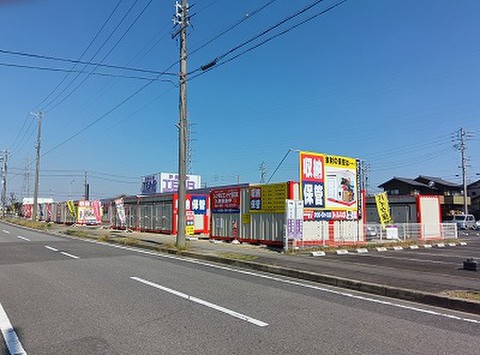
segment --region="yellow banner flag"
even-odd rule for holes
[[[389,225],[393,223],[390,213],[388,200],[386,192],[375,195],[375,198],[377,209],[381,224],[385,226],[385,225]]]
[[[68,209],[72,216],[76,218],[76,211],[74,202],[70,200],[71,201],[67,201],[67,205]]]

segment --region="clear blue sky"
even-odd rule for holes
[[[443,0],[349,0],[330,11],[188,82],[188,108],[192,129],[192,173],[200,175],[209,186],[235,183],[238,175],[242,182],[260,182],[259,165],[265,161],[269,177],[290,148],[364,159],[368,164],[369,192],[378,191],[377,186],[395,176],[414,178],[419,175],[429,175],[460,183],[460,151],[453,149],[452,134],[462,128],[477,135],[468,142],[469,181],[477,180],[480,172],[480,33],[479,26],[480,2],[476,0],[447,1]],[[142,175],[158,172],[176,172],[178,168],[178,75],[179,42],[171,37],[174,0],[123,0],[90,47],[92,41],[119,1],[9,0],[0,0],[0,50],[67,59],[78,60],[87,49],[82,61],[168,72],[176,75],[165,75],[119,106],[123,102],[148,82],[138,77],[153,77],[149,73],[91,66],[77,65],[64,81],[66,73],[38,68],[71,70],[73,63],[0,53],[0,150],[10,150],[8,190],[22,197],[26,160],[35,158],[36,118],[29,113],[44,110],[40,187],[41,196],[64,200],[71,194],[78,199],[83,193],[83,172],[88,171],[92,197],[99,198],[138,193]],[[194,71],[315,1],[267,0],[190,0],[191,24],[188,37],[189,71]],[[325,1],[227,56],[226,60],[333,5],[335,1]],[[298,180],[298,154],[291,152],[271,181]],[[124,76],[115,78],[89,74],[95,69],[95,73]],[[33,192],[33,162],[30,171],[30,191]],[[243,19],[241,23],[222,36],[217,36]],[[131,12],[119,23],[133,4]]]

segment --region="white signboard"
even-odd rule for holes
[[[178,192],[178,173],[160,173],[160,193],[169,192]],[[201,176],[197,175],[187,175],[186,184],[187,190],[197,189],[201,188]]]

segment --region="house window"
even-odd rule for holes
[[[389,195],[399,195],[399,190],[397,189],[393,189],[389,191]]]

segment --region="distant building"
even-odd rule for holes
[[[480,180],[476,180],[478,181],[472,183],[467,186],[467,193],[471,200],[471,205],[469,211],[470,213],[474,214],[477,220],[479,220],[480,218]]]
[[[387,193],[392,217],[395,223],[402,223],[417,222],[416,195],[437,195],[441,196],[442,220],[449,220],[455,211],[459,212],[463,211],[464,201],[462,190],[462,185],[450,182],[437,177],[433,177],[421,175],[414,179],[395,177],[384,183],[378,186]],[[367,197],[367,222],[379,222],[374,196]],[[480,182],[477,187],[476,196],[480,196]],[[467,206],[471,205],[470,196],[467,199]]]

